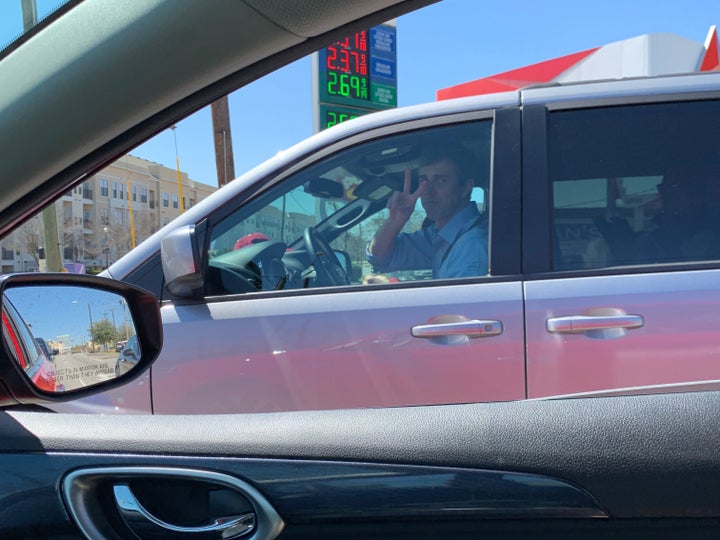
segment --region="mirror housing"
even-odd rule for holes
[[[194,225],[187,225],[171,232],[161,240],[161,254],[162,268],[166,284],[165,287],[169,293],[178,298],[194,298],[198,296],[204,284],[201,269],[199,251],[197,245]]]
[[[305,192],[316,197],[326,199],[342,199],[344,196],[344,189],[342,184],[336,181],[326,178],[319,177],[310,180],[304,183],[303,187]]]
[[[0,276],[0,311],[2,315],[2,331],[0,337],[0,407],[72,400],[117,387],[141,375],[158,356],[162,345],[162,326],[158,300],[149,292],[128,284],[103,277],[65,273],[27,273]],[[108,319],[112,309],[118,309],[118,319],[125,322],[124,332],[135,332],[131,338],[137,342],[141,357],[131,368],[121,374],[115,370],[117,354],[109,337],[104,347],[97,342],[102,310]],[[35,333],[44,340],[52,339],[51,361],[35,337]],[[59,328],[72,328],[67,335],[58,335]],[[104,305],[92,305],[102,299]],[[91,315],[95,307],[96,321]]]

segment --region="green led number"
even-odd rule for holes
[[[355,97],[360,97],[360,78],[356,76],[352,76],[350,79],[350,86],[355,92]]]
[[[340,123],[344,122],[344,121],[356,118],[358,116],[351,114],[334,112],[332,111],[327,111],[327,118],[326,127],[328,128]]]
[[[327,72],[328,79],[327,86],[328,94],[332,95],[336,95],[337,93],[336,87],[337,83],[337,73],[332,71]]]
[[[344,73],[340,75],[340,94],[345,97],[347,97],[350,95],[348,82],[346,81],[351,77],[347,74]]]
[[[327,90],[329,95],[340,95],[344,97],[350,97],[359,98],[361,95],[361,78],[357,76],[345,73],[341,73],[338,78],[337,72],[329,71],[327,74],[328,79],[327,84]]]
[[[328,117],[327,122],[327,128],[331,127],[336,124],[338,123],[337,120],[337,114],[331,111],[328,111],[327,114]]]

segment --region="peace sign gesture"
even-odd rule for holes
[[[415,192],[411,192],[412,170],[408,168],[405,171],[403,192],[394,192],[388,201],[387,207],[389,210],[389,219],[399,224],[404,225],[410,217],[415,208],[417,201],[425,190],[426,182],[421,182]]]

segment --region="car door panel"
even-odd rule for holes
[[[162,308],[165,340],[190,353],[178,358],[163,357],[153,365],[153,396],[155,413],[251,412],[454,403],[522,399],[525,393],[521,285],[516,282],[497,282],[394,289],[356,290],[287,296],[272,294],[262,297],[245,296],[192,305],[168,304]],[[502,324],[502,334],[479,338],[453,336],[441,344],[441,338],[425,339],[412,336],[411,329],[448,315],[467,320],[497,321]],[[234,347],[227,347],[228,335],[233,336]]]
[[[88,468],[152,470],[156,468],[207,471],[231,476],[254,485],[286,522],[282,537],[355,537],[372,532],[377,537],[465,538],[480,534],[493,538],[554,536],[559,537],[710,537],[720,522],[720,498],[714,494],[720,462],[713,414],[720,404],[720,392],[362,410],[326,411],[245,415],[153,416],[53,415],[48,413],[0,413],[0,427],[3,431],[0,489],[6,500],[0,532],[17,538],[78,537],[62,502],[62,484],[68,473]],[[43,510],[42,519],[29,522],[16,509],[28,504]],[[183,493],[164,494],[182,512]],[[114,502],[96,498],[103,512],[113,512]]]
[[[648,96],[630,103],[620,100],[577,102],[533,103],[531,89],[526,96],[531,103],[524,111],[523,160],[524,269],[527,330],[528,398],[562,395],[655,392],[720,388],[718,331],[717,256],[712,238],[718,221],[716,186],[717,147],[705,134],[712,128],[720,102],[702,95],[692,100],[682,96]]]
[[[62,506],[70,510],[71,518],[83,520],[86,516],[77,511],[85,503],[88,515],[98,510],[89,508],[94,498],[108,515],[87,517],[92,520],[105,517],[111,522],[116,518],[111,491],[114,484],[154,478],[157,483],[173,479],[178,487],[183,485],[179,479],[201,482],[208,471],[252,482],[287,524],[320,524],[339,520],[360,519],[369,514],[376,519],[445,519],[450,513],[460,518],[507,519],[516,518],[529,519],[606,518],[607,514],[588,493],[566,482],[542,475],[464,468],[314,460],[299,460],[173,456],[124,456],[96,453],[90,456],[61,452],[45,455],[14,454],[9,462],[16,468],[27,472],[21,475],[5,474],[0,482],[0,489],[13,504],[5,505],[2,515],[4,525],[26,526],[19,517],[18,506],[26,503],[44,510],[45,522],[37,527],[71,533],[73,528]],[[193,513],[193,504],[202,505],[190,489],[185,494],[179,488],[171,497],[176,514],[167,516],[179,523],[186,513]],[[133,487],[139,500],[149,504],[155,494],[153,490],[137,482]],[[74,493],[73,489],[83,489],[86,493]],[[85,485],[72,486],[74,481]]]
[[[152,414],[151,369],[136,379],[119,388],[110,389],[99,394],[74,400],[70,402],[61,402],[49,404],[48,408],[56,412],[69,413],[116,414],[120,412],[132,414]]]
[[[719,301],[716,284],[720,278],[719,270],[643,274],[529,281],[525,284],[528,327],[528,397],[534,397],[630,389],[638,387],[668,386],[667,391],[676,391],[683,385],[693,386],[705,382],[711,387],[720,388],[720,364],[716,360],[720,354],[718,335],[720,320],[716,306]],[[637,328],[600,330],[570,334],[553,333],[548,330],[548,320],[554,317],[592,314],[603,310],[641,316],[643,324]]]

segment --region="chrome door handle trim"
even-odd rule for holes
[[[86,538],[90,540],[118,536],[112,525],[103,514],[104,510],[98,504],[98,494],[110,480],[112,486],[124,484],[131,484],[133,479],[170,478],[212,484],[227,488],[246,498],[252,506],[255,519],[255,526],[252,532],[251,540],[273,540],[284,530],[284,522],[263,494],[247,482],[229,474],[194,468],[148,466],[109,466],[85,468],[72,471],[62,480],[62,497],[70,515]],[[197,540],[208,537],[205,533],[184,535],[163,531],[154,538],[185,537]],[[213,532],[214,538],[224,538]]]
[[[571,315],[573,316],[556,317],[547,319],[546,324],[547,331],[551,333],[568,334],[580,334],[596,330],[619,329],[629,329],[638,328],[644,326],[644,318],[639,315],[617,315],[599,316]]]
[[[412,327],[411,332],[412,336],[420,338],[429,338],[445,336],[466,336],[472,338],[480,338],[497,336],[502,334],[503,330],[502,322],[493,320],[468,320],[470,321],[420,325]]]
[[[151,535],[158,536],[163,533],[166,535],[171,532],[190,536],[194,538],[216,538],[226,540],[238,538],[254,530],[256,524],[255,513],[250,513],[234,516],[217,518],[205,526],[188,527],[171,524],[156,517],[143,507],[127,484],[115,484],[113,488],[115,500],[121,515],[128,527],[140,538],[145,538],[147,529],[155,529]]]

